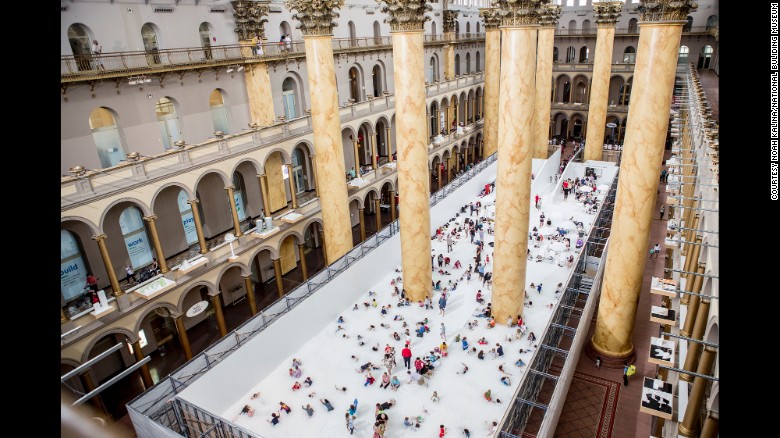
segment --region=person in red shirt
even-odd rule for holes
[[[86,282],[86,287],[87,287],[92,290],[92,291],[97,292],[98,288],[98,278],[93,275],[92,273],[88,273],[87,275]]]
[[[411,359],[412,353],[408,346],[402,350],[402,356],[404,361],[404,365],[409,369],[410,369],[411,363]]]
[[[446,432],[444,425],[440,425],[440,431],[438,436],[440,437],[440,438],[445,436]]]

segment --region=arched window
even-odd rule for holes
[[[436,39],[436,30],[437,30],[436,26],[436,22],[431,22],[431,34],[434,40]]]
[[[245,213],[246,197],[245,192],[246,194],[245,187],[243,177],[241,173],[236,170],[233,174],[232,183],[234,187],[234,198],[236,206],[236,210],[239,218],[239,221],[243,221],[246,217]]]
[[[467,53],[466,56],[466,74],[470,74],[471,72],[471,58],[470,53]]]
[[[632,46],[628,46],[624,51],[623,58],[623,62],[626,63],[635,63],[635,59],[636,55],[635,48]]]
[[[686,21],[686,23],[683,27],[683,32],[689,32],[692,30],[693,18],[692,16],[687,16]]]
[[[684,65],[688,63],[689,48],[687,46],[683,45],[681,45],[679,51],[678,64],[680,64]]]
[[[470,22],[467,22],[466,25],[466,33],[467,35],[470,34],[471,31]]]
[[[216,131],[221,131],[227,134],[230,133],[228,119],[228,109],[225,104],[223,90],[219,89],[214,89],[210,95],[209,102],[215,132]]]
[[[150,23],[145,23],[141,29],[141,33],[145,51],[147,55],[146,56],[147,62],[151,65],[160,63],[158,36],[155,26]]]
[[[211,43],[212,41],[211,28],[210,23],[204,22],[200,24],[199,31],[201,45],[204,49],[204,54],[207,59],[212,59]]]
[[[187,243],[191,245],[198,241],[198,238],[191,204],[187,203],[188,199],[187,193],[183,190],[180,190],[177,199],[181,220]]]
[[[355,46],[357,45],[356,34],[356,29],[355,25],[353,21],[349,21],[348,24],[349,37],[350,41],[350,46]]]
[[[292,163],[293,177],[296,189],[296,194],[302,194],[306,189],[306,181],[307,177],[306,175],[304,154],[300,147],[294,149],[292,156]]]
[[[571,46],[567,48],[566,63],[573,63],[576,58],[576,49]]]
[[[457,76],[461,75],[460,74],[460,59],[459,54],[455,54],[454,60],[455,74]]]
[[[571,34],[576,34],[577,28],[577,24],[576,20],[570,20],[568,26],[568,33]]]
[[[585,34],[589,34],[590,32],[590,27],[591,23],[589,19],[588,21],[587,19],[583,21],[582,26],[582,33]]]
[[[460,29],[459,22],[457,21],[455,21],[455,30],[456,38],[460,33]]]
[[[76,61],[77,68],[79,71],[92,70],[92,58],[91,47],[92,43],[89,29],[81,23],[76,23],[69,26],[67,32],[68,37],[72,52]]]
[[[282,21],[279,25],[280,34],[280,38],[284,37],[287,35],[291,35],[291,32],[292,33],[290,24],[286,21]]]
[[[62,297],[65,301],[69,301],[81,295],[85,289],[87,269],[82,254],[81,246],[77,236],[72,232],[65,230],[61,230],[61,289]]]
[[[298,106],[297,85],[293,78],[289,77],[283,80],[282,89],[283,93],[282,94],[285,120],[291,120],[298,117]]]
[[[475,61],[475,70],[476,72],[480,72],[481,70],[481,65],[480,52],[478,51],[476,52]]]
[[[373,26],[373,30],[375,42],[377,45],[381,44],[381,27],[379,22],[378,21],[374,21]]]
[[[476,33],[479,34],[480,32],[480,22],[477,22],[476,25]]]
[[[437,60],[435,56],[430,57],[429,68],[429,75],[428,82],[431,83],[435,82],[435,81],[439,80],[438,68],[438,64]]]
[[[120,215],[119,220],[119,224],[130,260],[130,265],[136,270],[152,262],[152,253],[149,245],[149,241],[139,208],[134,206],[129,206]]]
[[[555,63],[559,62],[559,55],[558,48],[556,47],[554,47],[553,52],[553,62]]]
[[[90,113],[89,122],[93,139],[95,143],[100,162],[103,168],[114,166],[125,158],[126,152],[121,139],[114,115],[108,108],[100,107],[94,110]]]
[[[697,68],[702,68],[706,69],[710,67],[710,65],[714,49],[711,47],[713,46],[705,45],[702,49],[700,53]]]
[[[362,101],[362,80],[360,72],[357,67],[352,66],[349,70],[348,75],[349,75],[350,93],[350,98],[356,102]]]
[[[637,27],[638,29],[638,21],[636,18],[632,18],[629,20],[628,29],[628,33],[629,33],[633,34],[638,32]]]
[[[589,59],[589,49],[587,46],[583,46],[580,50],[580,54],[579,61],[581,63],[587,63]]]
[[[380,65],[378,64],[373,67],[372,71],[372,75],[373,95],[375,97],[381,96],[384,89],[384,78],[383,71]]]
[[[715,27],[718,27],[719,23],[718,22],[718,17],[715,15],[710,15],[707,20],[706,29],[708,30]]]
[[[159,125],[160,125],[162,139],[165,150],[171,149],[176,141],[182,140],[181,128],[175,106],[173,101],[166,97],[162,97],[156,104],[156,113]]]

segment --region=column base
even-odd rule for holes
[[[694,437],[698,436],[698,428],[689,429],[684,426],[683,423],[679,423],[678,426],[678,435],[686,437]]]
[[[595,362],[597,355],[601,361],[601,366],[614,369],[621,369],[624,367],[624,363],[633,364],[636,360],[636,355],[633,348],[627,355],[611,355],[597,350],[593,343],[590,339],[583,350],[586,356]]]
[[[683,373],[679,373],[679,379],[686,382],[691,383],[694,381],[695,377],[694,375],[690,374]]]

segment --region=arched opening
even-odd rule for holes
[[[372,74],[373,96],[378,97],[382,95],[383,91],[385,90],[384,85],[384,75],[382,67],[377,63],[372,70]]]
[[[438,108],[438,103],[434,100],[430,105],[428,111],[428,131],[430,135],[429,141],[433,142],[433,138],[439,134],[439,129],[437,129],[436,113]]]
[[[135,363],[136,360],[131,351],[132,347],[130,339],[123,333],[110,333],[97,340],[90,350],[87,359],[92,359],[105,352],[119,343],[123,345],[123,347],[104,357],[93,365],[87,373],[96,388],[107,382]],[[99,397],[112,420],[118,420],[127,414],[126,404],[145,390],[139,369],[120,379],[104,389],[95,397]]]
[[[625,81],[621,76],[611,76],[609,84],[608,101],[610,106],[616,105],[620,103],[622,95],[622,88]]]
[[[681,45],[679,50],[678,63],[678,64],[683,65],[687,64],[688,62],[689,49],[686,45]]]
[[[350,46],[357,46],[357,42],[356,29],[355,25],[353,21],[349,21],[348,24],[349,37],[350,41]]]
[[[480,72],[481,70],[481,62],[480,53],[481,52],[477,51],[475,57],[475,72]]]
[[[638,32],[638,21],[636,18],[632,18],[629,20],[628,29],[628,33],[633,34]]]
[[[590,28],[591,24],[590,20],[587,19],[583,21],[582,26],[582,33],[585,34],[589,34],[590,32]]]
[[[621,87],[619,91],[621,96],[620,105],[629,105],[632,85],[632,78],[629,78],[627,82],[623,85]]]
[[[439,72],[438,57],[435,55],[430,58],[429,65],[429,72],[428,83],[434,83],[439,81]]]
[[[358,102],[362,101],[361,96],[362,86],[362,82],[361,75],[359,69],[355,66],[350,68],[348,73],[349,77],[349,81],[350,99],[355,102]]]
[[[459,54],[455,54],[454,60],[455,74],[457,76],[461,75],[460,74],[460,58]]]
[[[559,62],[559,52],[557,47],[554,47],[553,50],[553,62],[555,63]]]
[[[192,205],[188,203],[188,195],[186,191],[182,189],[178,190],[177,200],[178,210],[180,215],[183,233],[187,246],[193,245],[198,243],[197,231],[195,226]]]
[[[710,65],[713,53],[713,49],[711,45],[706,45],[701,49],[697,66],[698,69],[706,69],[710,67]]]
[[[573,79],[574,87],[572,98],[572,103],[578,103],[582,104],[588,102],[588,98],[587,94],[588,90],[588,78],[583,75],[578,75]]]
[[[204,54],[206,59],[212,59],[211,43],[212,41],[211,29],[211,25],[206,22],[202,22],[199,27],[199,33],[201,44],[204,50]]]
[[[573,19],[569,21],[568,26],[568,33],[573,35],[577,33],[577,24],[576,20],[573,20]]]
[[[155,107],[157,118],[161,132],[161,137],[165,150],[172,148],[176,142],[183,139],[181,129],[180,123],[174,102],[168,97],[162,97],[157,102]]]
[[[91,132],[102,168],[110,167],[120,163],[126,157],[126,151],[124,147],[116,121],[113,110],[103,107],[98,107],[90,113],[89,122]]]
[[[582,115],[578,114],[574,114],[570,119],[571,127],[570,136],[578,140],[584,138],[584,124]]]
[[[566,58],[566,63],[572,63],[575,61],[576,57],[576,50],[573,46],[569,46],[567,49]]]
[[[466,73],[467,75],[471,73],[471,57],[470,53],[467,53],[466,56]]]
[[[608,115],[606,119],[606,124],[612,123],[616,126],[613,128],[605,128],[604,135],[604,143],[609,144],[614,144],[620,131],[615,131],[619,128],[621,121],[617,116],[612,115]]]
[[[692,16],[687,16],[686,21],[686,23],[683,27],[683,32],[689,32],[692,30],[693,18]]]
[[[568,139],[568,121],[567,116],[563,113],[557,113],[553,118],[553,134],[559,139]]]
[[[456,19],[455,24],[455,31],[456,39],[460,34],[460,26],[458,21]]]
[[[555,101],[559,103],[569,103],[571,100],[571,94],[572,86],[570,77],[567,75],[562,75],[557,78],[557,82],[554,91],[555,97]]]
[[[296,195],[299,195],[303,193],[307,190],[307,183],[310,181],[308,169],[307,170],[308,165],[307,154],[303,145],[299,145],[293,150],[292,157],[292,170],[293,174],[292,177],[295,185]]]
[[[325,258],[319,232],[322,228],[320,222],[313,221],[305,228],[304,235],[304,256],[306,257],[307,269],[309,276],[313,276],[325,267]]]
[[[232,175],[233,195],[236,207],[236,211],[240,222],[246,220],[246,211],[247,201],[244,178],[240,172],[236,171]]]
[[[624,50],[623,59],[623,63],[635,63],[636,52],[634,47],[633,46],[629,46]]]
[[[153,255],[149,240],[140,209],[134,205],[130,205],[123,210],[119,217],[119,225],[127,254],[129,258],[129,265],[136,271],[142,267],[152,263]]]
[[[271,211],[264,213],[268,216],[285,208],[288,206],[288,183],[285,179],[284,174],[286,170],[285,164],[291,162],[287,155],[278,150],[268,154],[263,165],[263,171],[267,177],[266,191],[268,195],[267,203]]]
[[[373,34],[375,42],[375,45],[379,45],[382,43],[381,32],[381,27],[379,22],[378,21],[374,21],[373,26]]]
[[[221,131],[226,134],[230,132],[228,120],[228,107],[225,103],[224,98],[224,91],[220,89],[214,89],[210,95],[209,100],[210,109],[214,128],[215,131]]]
[[[286,120],[291,120],[299,117],[300,106],[298,84],[292,77],[288,77],[283,81],[282,88],[282,96],[284,112],[284,116]]]
[[[61,293],[63,302],[68,303],[81,300],[84,295],[87,274],[90,270],[83,255],[83,247],[80,239],[77,234],[65,229],[61,229]],[[71,315],[78,313],[78,307],[87,307],[91,305],[91,302],[84,306],[80,303],[74,303],[75,306],[74,311]],[[71,307],[67,303],[66,307]]]
[[[85,25],[78,23],[74,23],[68,27],[67,34],[70,46],[75,59],[78,71],[92,70],[92,58],[91,47],[92,43],[91,38],[91,32]]]
[[[480,23],[479,20],[476,24],[476,34],[480,34]]]
[[[145,23],[141,29],[142,38],[147,61],[150,65],[159,64],[160,62],[158,37],[156,28],[157,27],[150,23]]]
[[[436,193],[439,189],[438,177],[441,166],[440,158],[437,156],[435,156],[432,161],[430,165],[429,172],[429,186],[430,194]]]
[[[707,19],[706,25],[706,29],[708,30],[712,28],[715,28],[719,26],[718,19],[719,18],[715,15],[710,15]]]
[[[437,28],[436,26],[436,22],[432,21],[431,24],[431,35],[433,38],[433,40],[436,40],[436,32]]]
[[[589,49],[587,46],[583,46],[580,50],[579,62],[582,63],[587,63],[589,60]]]
[[[195,197],[201,201],[195,205],[198,209],[201,220],[204,236],[206,239],[210,239],[224,232],[230,228],[232,224],[232,220],[230,206],[224,187],[230,184],[223,176],[215,172],[209,172],[202,177],[197,183]]]
[[[169,309],[165,307],[157,307],[151,311],[142,319],[139,330],[140,345],[143,355],[151,357],[149,365],[152,382],[156,383],[185,363],[187,359],[184,354],[174,319]],[[133,353],[133,346],[128,344],[128,349]]]

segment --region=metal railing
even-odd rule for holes
[[[564,375],[570,356],[578,359],[577,345],[583,342],[582,337],[586,335],[591,321],[587,315],[592,312],[595,305],[591,297],[597,295],[598,281],[599,276],[603,271],[603,257],[612,216],[618,178],[617,174],[612,182],[610,189],[600,207],[586,243],[580,250],[576,266],[566,282],[566,287],[538,344],[539,348],[535,351],[522,378],[522,382],[514,394],[511,405],[500,422],[498,436],[502,438],[518,438],[524,435],[525,427],[534,408],[542,411],[542,417],[538,436],[551,436],[560,411],[560,404],[565,403],[565,394],[561,394],[564,388],[558,384],[564,382],[568,386],[571,375]],[[557,376],[550,373],[550,368],[556,356],[562,357],[564,361],[561,374]],[[553,388],[548,392],[553,394],[550,399],[539,403],[539,396],[545,384],[552,384]],[[568,350],[561,346],[563,336],[572,337],[572,342]],[[577,363],[571,363],[568,368],[572,373]],[[572,318],[576,319],[574,328],[569,323]],[[588,268],[593,263],[597,264],[596,269]],[[589,259],[597,258],[598,262]]]
[[[568,62],[559,61],[553,61],[553,71],[556,72],[579,71],[588,72],[592,72],[594,64],[589,62],[578,62],[574,61]],[[611,73],[620,72],[633,72],[635,68],[635,63],[623,63],[620,62],[611,64]]]
[[[242,64],[280,58],[305,56],[305,42],[300,40],[288,42],[269,42],[254,46],[236,44],[205,47],[198,47],[136,51],[109,52],[98,55],[93,54],[71,55],[61,56],[61,82],[83,81],[125,76],[156,73],[161,71],[195,69],[234,64]],[[347,38],[332,38],[332,49],[335,54],[392,47],[392,40],[390,36]],[[466,42],[474,40],[484,39],[484,33],[478,34],[460,34],[452,38],[446,38],[442,35],[426,35],[425,42]]]
[[[596,36],[598,28],[594,27],[593,28],[583,29],[556,29],[555,33],[555,37],[576,36]],[[697,26],[693,27],[683,26],[683,33],[710,33],[718,27],[706,26]],[[632,35],[639,35],[639,27],[623,28],[615,28],[615,36]]]
[[[386,226],[316,274],[290,291],[193,358],[128,403],[127,408],[140,437],[152,436],[138,430],[153,430],[153,425],[142,423],[151,421],[181,435],[190,437],[211,436],[244,438],[261,437],[235,425],[226,420],[175,396],[215,365],[226,358],[246,342],[321,288],[360,259],[401,230],[397,219]],[[495,152],[470,170],[460,175],[446,187],[458,188],[477,175],[498,157]],[[444,189],[429,197],[431,206],[439,202],[445,196]]]

